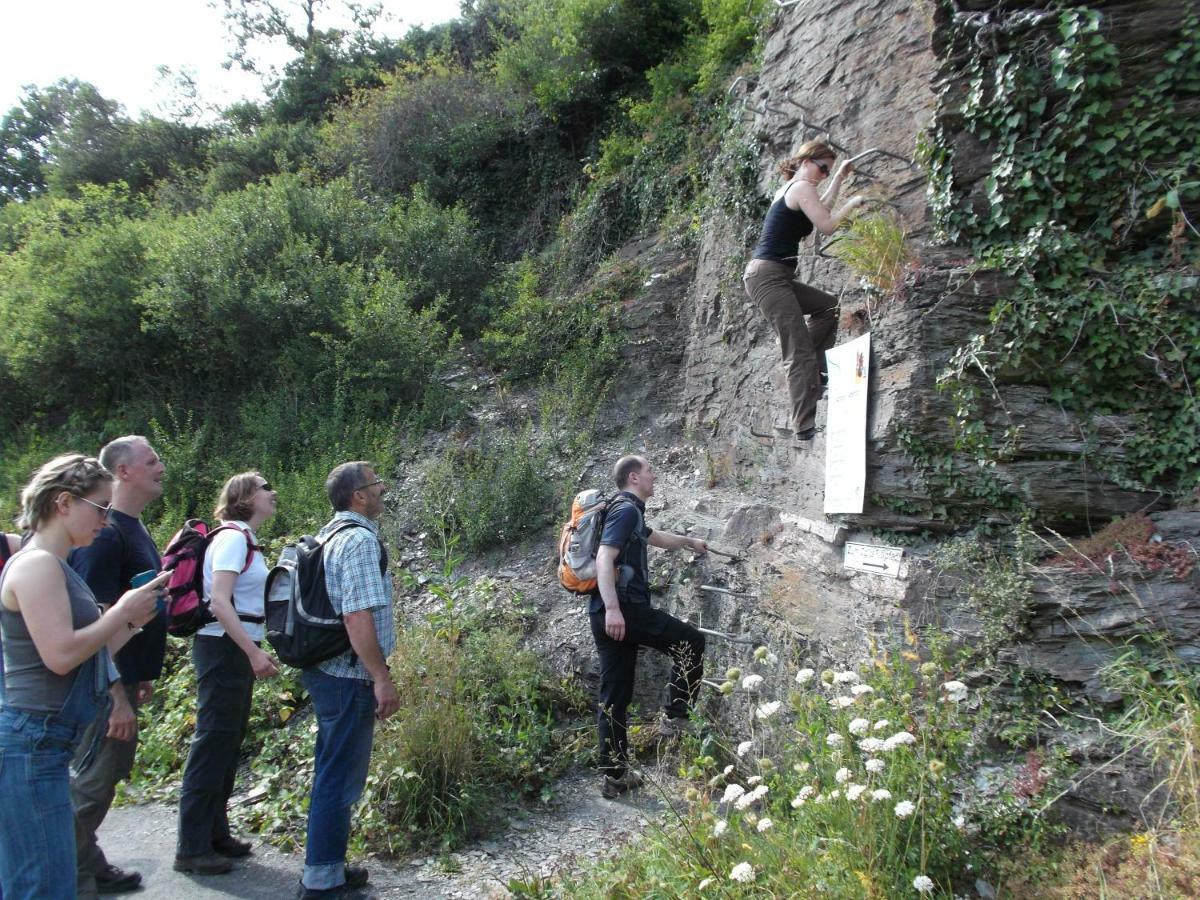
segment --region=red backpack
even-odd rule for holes
[[[189,519],[168,543],[162,557],[162,569],[172,571],[167,586],[168,598],[166,602],[167,629],[170,634],[179,637],[189,637],[206,625],[217,620],[210,610],[210,599],[205,596],[203,585],[203,568],[205,552],[213,537],[222,530],[237,530],[245,536],[247,543],[247,557],[242,572],[246,571],[252,563],[254,551],[262,549],[253,543],[249,532],[231,524],[222,525],[212,529],[202,519]]]

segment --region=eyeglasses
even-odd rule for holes
[[[378,485],[384,485],[386,484],[385,480],[381,479],[376,480],[362,485],[355,489],[356,491],[363,490]]]
[[[77,497],[80,499],[99,510],[102,518],[106,519],[110,517],[112,508],[112,504],[105,505],[101,505],[85,497]]]
[[[267,491],[269,492],[273,490],[269,482],[265,482],[258,486],[258,490]]]
[[[813,160],[813,163],[823,175],[828,175],[830,171],[830,166],[827,164],[819,161]]]

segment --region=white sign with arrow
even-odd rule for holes
[[[903,548],[849,542],[845,543],[844,566],[847,569],[896,578],[900,578],[900,565],[904,552]]]

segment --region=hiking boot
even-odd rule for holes
[[[250,855],[252,848],[252,842],[237,839],[229,835],[213,840],[212,847],[214,852],[222,857],[235,858],[244,857]]]
[[[173,867],[176,871],[201,875],[213,875],[229,873],[234,866],[229,859],[212,852],[191,856],[175,856]]]
[[[132,891],[137,889],[141,886],[142,878],[141,873],[134,871],[126,871],[112,864],[108,864],[94,875],[97,891],[101,894],[118,894]]]
[[[366,885],[369,879],[368,870],[364,867],[346,865],[344,871],[345,882],[341,885],[324,889],[304,887],[302,880],[296,896],[299,900],[329,900],[342,897]]]
[[[602,797],[606,799],[614,799],[625,793],[642,786],[645,780],[636,772],[630,769],[621,776],[616,778],[605,774],[602,787]]]

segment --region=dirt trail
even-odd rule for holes
[[[505,886],[511,879],[528,880],[577,870],[627,841],[669,812],[660,777],[651,777],[644,789],[617,802],[600,799],[594,773],[575,773],[559,782],[551,805],[533,809],[515,808],[506,832],[472,844],[444,859],[420,856],[408,861],[367,861],[371,874],[370,889],[355,896],[384,898],[399,897],[489,898],[507,896]],[[238,863],[231,874],[204,878],[184,875],[172,870],[177,810],[166,805],[148,804],[112,809],[100,833],[101,843],[113,864],[143,872],[144,890],[127,896],[147,899],[236,897],[251,900],[277,900],[294,895],[303,863],[303,852],[286,853],[268,845],[257,843],[252,856]],[[678,791],[674,782],[666,791]]]

